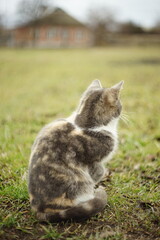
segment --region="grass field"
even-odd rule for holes
[[[145,48],[115,48],[67,50],[14,50],[0,49],[0,56],[0,240],[7,240],[16,239],[31,240],[45,239],[90,240],[153,240],[160,240],[160,54],[160,48],[155,47]],[[25,174],[27,169],[31,146],[39,130],[46,124],[56,118],[68,116],[75,108],[82,93],[91,81],[98,77],[104,86],[108,87],[121,80],[125,80],[124,90],[121,95],[124,111],[128,116],[128,125],[120,120],[119,129],[119,149],[117,153],[108,165],[110,174],[102,183],[108,194],[108,203],[105,211],[85,222],[79,223],[41,224],[37,221],[30,209]]]

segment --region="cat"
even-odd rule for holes
[[[120,90],[122,89],[123,81],[110,88],[102,88],[101,84],[99,80],[94,80],[81,97],[79,105],[76,111],[68,118],[64,119],[60,119],[49,124],[41,130],[34,143],[32,149],[29,166],[29,176],[28,187],[31,207],[40,221],[47,221],[51,222],[62,221],[72,219],[77,220],[89,218],[101,211],[106,207],[107,197],[105,190],[101,187],[95,189],[95,185],[102,180],[106,172],[104,164],[111,159],[116,150],[118,144],[117,133],[117,126],[122,107],[119,97]]]

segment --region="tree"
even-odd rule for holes
[[[44,16],[50,12],[52,9],[53,11],[53,6],[49,5],[48,1],[46,0],[21,0],[21,1],[18,7],[18,10],[17,10],[20,17],[20,22],[24,22],[33,21]]]
[[[10,36],[9,32],[6,28],[5,23],[5,15],[1,14],[0,15],[0,46],[6,46],[8,41],[10,40]]]
[[[144,29],[140,26],[130,21],[129,22],[121,23],[119,27],[119,31],[120,33],[129,34],[140,34],[145,33]]]
[[[4,15],[0,13],[0,30],[4,29]]]
[[[158,19],[155,24],[153,28],[151,29],[150,33],[156,34],[160,34],[160,19]]]
[[[95,45],[106,45],[107,39],[107,33],[109,33],[115,31],[117,27],[117,24],[115,18],[115,13],[109,8],[105,6],[101,6],[97,8],[94,8],[90,9],[88,16],[88,20],[89,24],[93,31],[95,38],[94,37],[95,43]]]

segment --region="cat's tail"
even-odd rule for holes
[[[45,221],[52,222],[63,221],[71,219],[79,221],[77,220],[80,220],[87,219],[96,214],[100,212],[105,208],[106,204],[106,200],[107,196],[105,191],[101,188],[98,188],[95,193],[95,197],[92,199],[81,203],[75,206],[65,210],[57,211],[59,212],[47,213],[37,213],[37,216],[40,221]]]

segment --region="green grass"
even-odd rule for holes
[[[160,83],[160,60],[158,47],[142,48],[109,48],[69,50],[14,50],[0,49],[0,56],[0,182],[0,240],[21,239],[40,239],[105,240],[146,239],[144,240],[160,239],[160,137],[160,99],[159,95]],[[108,203],[104,212],[82,223],[65,223],[49,225],[43,225],[38,222],[31,211],[29,205],[26,181],[24,175],[27,169],[31,146],[35,137],[42,126],[57,118],[68,116],[76,107],[81,94],[94,78],[99,78],[104,86],[108,87],[121,80],[125,80],[124,90],[121,95],[124,110],[128,115],[129,121],[128,126],[120,120],[119,129],[119,136],[120,142],[118,152],[108,165],[111,174],[102,182],[108,194]]]

